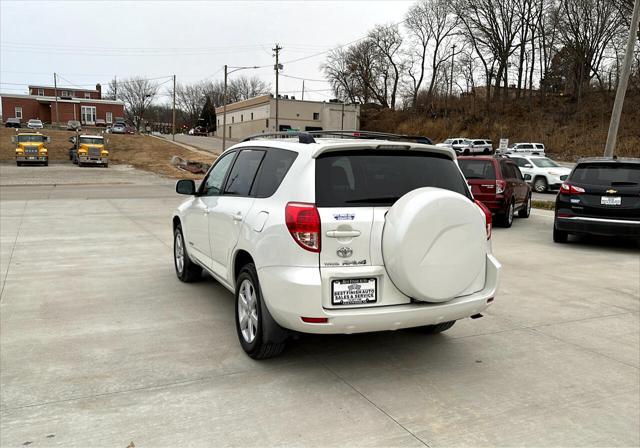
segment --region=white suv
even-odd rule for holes
[[[540,193],[544,193],[550,190],[559,190],[562,184],[568,177],[571,172],[570,168],[564,167],[549,158],[538,156],[530,156],[525,154],[523,155],[513,155],[509,156],[517,165],[526,181],[531,184],[536,192]]]
[[[256,359],[279,355],[290,332],[333,334],[367,332],[419,327],[428,333],[438,333],[451,327],[457,319],[476,317],[494,300],[500,265],[491,253],[491,215],[482,204],[475,203],[451,149],[415,143],[365,139],[317,138],[303,132],[295,138],[249,140],[233,146],[219,157],[197,189],[193,180],[180,180],[175,191],[191,196],[177,208],[173,218],[175,267],[178,278],[185,282],[197,281],[204,269],[236,296],[236,326],[240,344],[249,356]]]

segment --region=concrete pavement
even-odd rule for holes
[[[133,441],[136,447],[217,446],[542,446],[638,446],[640,442],[640,251],[629,243],[596,240],[557,245],[551,242],[552,213],[534,210],[530,219],[517,219],[511,229],[494,229],[494,252],[503,265],[501,290],[483,319],[459,321],[450,331],[434,337],[405,331],[346,336],[304,336],[292,342],[282,357],[257,363],[244,355],[235,336],[233,296],[210,278],[189,286],[178,281],[172,269],[170,212],[181,200],[173,191],[173,182],[133,170],[94,170],[97,182],[73,178],[82,170],[28,171],[2,165],[0,174],[0,447],[127,446]],[[24,176],[35,179],[30,186],[16,186]]]

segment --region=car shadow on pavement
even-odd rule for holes
[[[626,238],[608,237],[592,235],[569,235],[568,245],[573,246],[578,246],[585,249],[600,250],[605,249],[623,253],[631,253],[640,251],[640,239],[635,240]]]

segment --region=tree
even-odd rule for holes
[[[202,82],[191,84],[178,84],[176,87],[176,106],[184,116],[185,121],[191,126],[195,126],[205,103],[205,94],[206,84]]]
[[[201,121],[199,124],[205,127],[208,132],[215,132],[217,128],[216,116],[215,107],[212,102],[209,96],[207,96],[200,116]]]
[[[395,109],[400,75],[402,64],[399,51],[403,41],[397,25],[384,26],[378,25],[369,33],[369,39],[377,50],[377,58],[376,62],[380,65],[381,72],[387,75],[384,82],[385,92],[385,96],[389,95],[391,109]],[[387,80],[391,83],[390,88],[390,92],[387,84]]]
[[[154,100],[159,90],[159,84],[141,77],[133,77],[117,83],[117,99],[123,101],[125,106],[125,113],[128,119],[133,123],[137,130],[139,130],[145,116],[145,113]]]

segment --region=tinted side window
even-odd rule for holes
[[[512,158],[513,161],[520,167],[526,167],[524,166],[528,163],[526,159],[520,158]]]
[[[261,166],[255,180],[251,191],[251,195],[261,198],[269,197],[275,193],[297,156],[296,152],[280,149],[271,148],[267,151]]]
[[[201,189],[201,194],[205,196],[212,196],[219,195],[221,192],[223,183],[226,175],[235,156],[236,152],[231,152],[219,158],[207,176]]]
[[[513,171],[513,178],[517,179],[518,180],[523,181],[524,179],[520,170],[517,166],[513,164],[509,164],[509,168]]]
[[[265,153],[265,151],[255,150],[242,150],[239,154],[231,170],[223,194],[243,196],[248,196]]]

